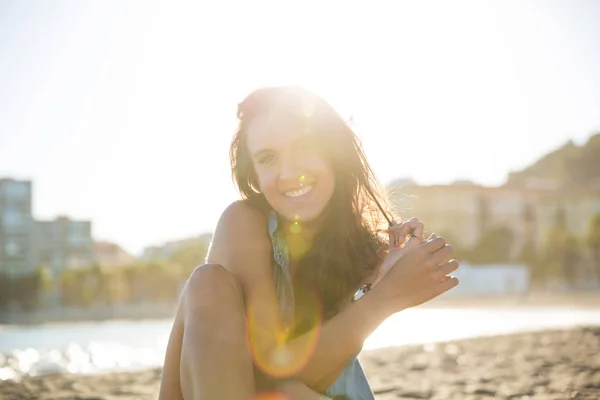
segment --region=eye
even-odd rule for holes
[[[272,154],[261,155],[257,160],[257,163],[261,165],[266,164],[271,164],[276,161],[276,156]]]

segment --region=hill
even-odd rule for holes
[[[600,187],[600,132],[591,136],[585,144],[580,147],[571,141],[552,152],[545,155],[528,167],[522,170],[509,173],[506,185],[511,186],[550,188]]]

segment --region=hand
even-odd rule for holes
[[[395,253],[397,257],[386,257],[383,261],[374,271],[372,277],[368,279],[374,287],[397,262],[397,258],[401,256],[411,249],[414,248],[423,242],[423,237],[424,225],[416,218],[412,218],[399,224],[394,220],[388,231],[388,250]]]
[[[401,223],[394,221],[388,230],[389,239],[388,246],[389,251],[401,248],[404,248],[412,244],[419,244],[423,241],[424,225],[416,218],[412,218]],[[406,239],[408,235],[411,235],[407,241]]]
[[[446,276],[458,268],[458,262],[454,260],[447,261],[453,255],[453,248],[445,242],[444,238],[433,235],[425,242],[417,245],[402,252],[394,251],[387,256],[383,263],[391,266],[381,281],[372,291],[372,296],[377,294],[385,306],[393,313],[419,305],[438,296],[454,287],[458,284],[458,279]]]

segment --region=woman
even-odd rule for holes
[[[220,218],[205,265],[198,267],[190,277],[182,294],[167,350],[160,392],[160,399],[257,399],[269,393],[281,393],[292,399],[342,398],[367,399],[374,397],[356,356],[367,336],[391,314],[422,303],[456,286],[458,280],[446,276],[458,267],[456,260],[449,260],[454,250],[441,238],[433,236],[424,242],[422,225],[416,218],[397,225],[383,207],[385,198],[353,132],[329,104],[311,92],[295,87],[258,88],[238,106],[239,127],[232,142],[230,155],[233,175],[243,199],[229,206]]]

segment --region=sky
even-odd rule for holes
[[[568,140],[581,144],[600,128],[600,2],[592,0],[434,1],[291,2],[279,1],[160,2],[154,1],[51,1],[7,0],[0,2],[0,177],[33,180],[35,218],[48,219],[61,215],[92,220],[95,239],[115,241],[136,254],[145,246],[213,230],[222,210],[238,197],[229,171],[228,148],[236,123],[236,106],[248,92],[263,85],[300,84],[321,94],[346,118],[352,117],[353,125],[378,176],[385,183],[400,177],[410,177],[423,184],[448,183],[462,178],[486,185],[502,185],[509,171],[521,169]]]

